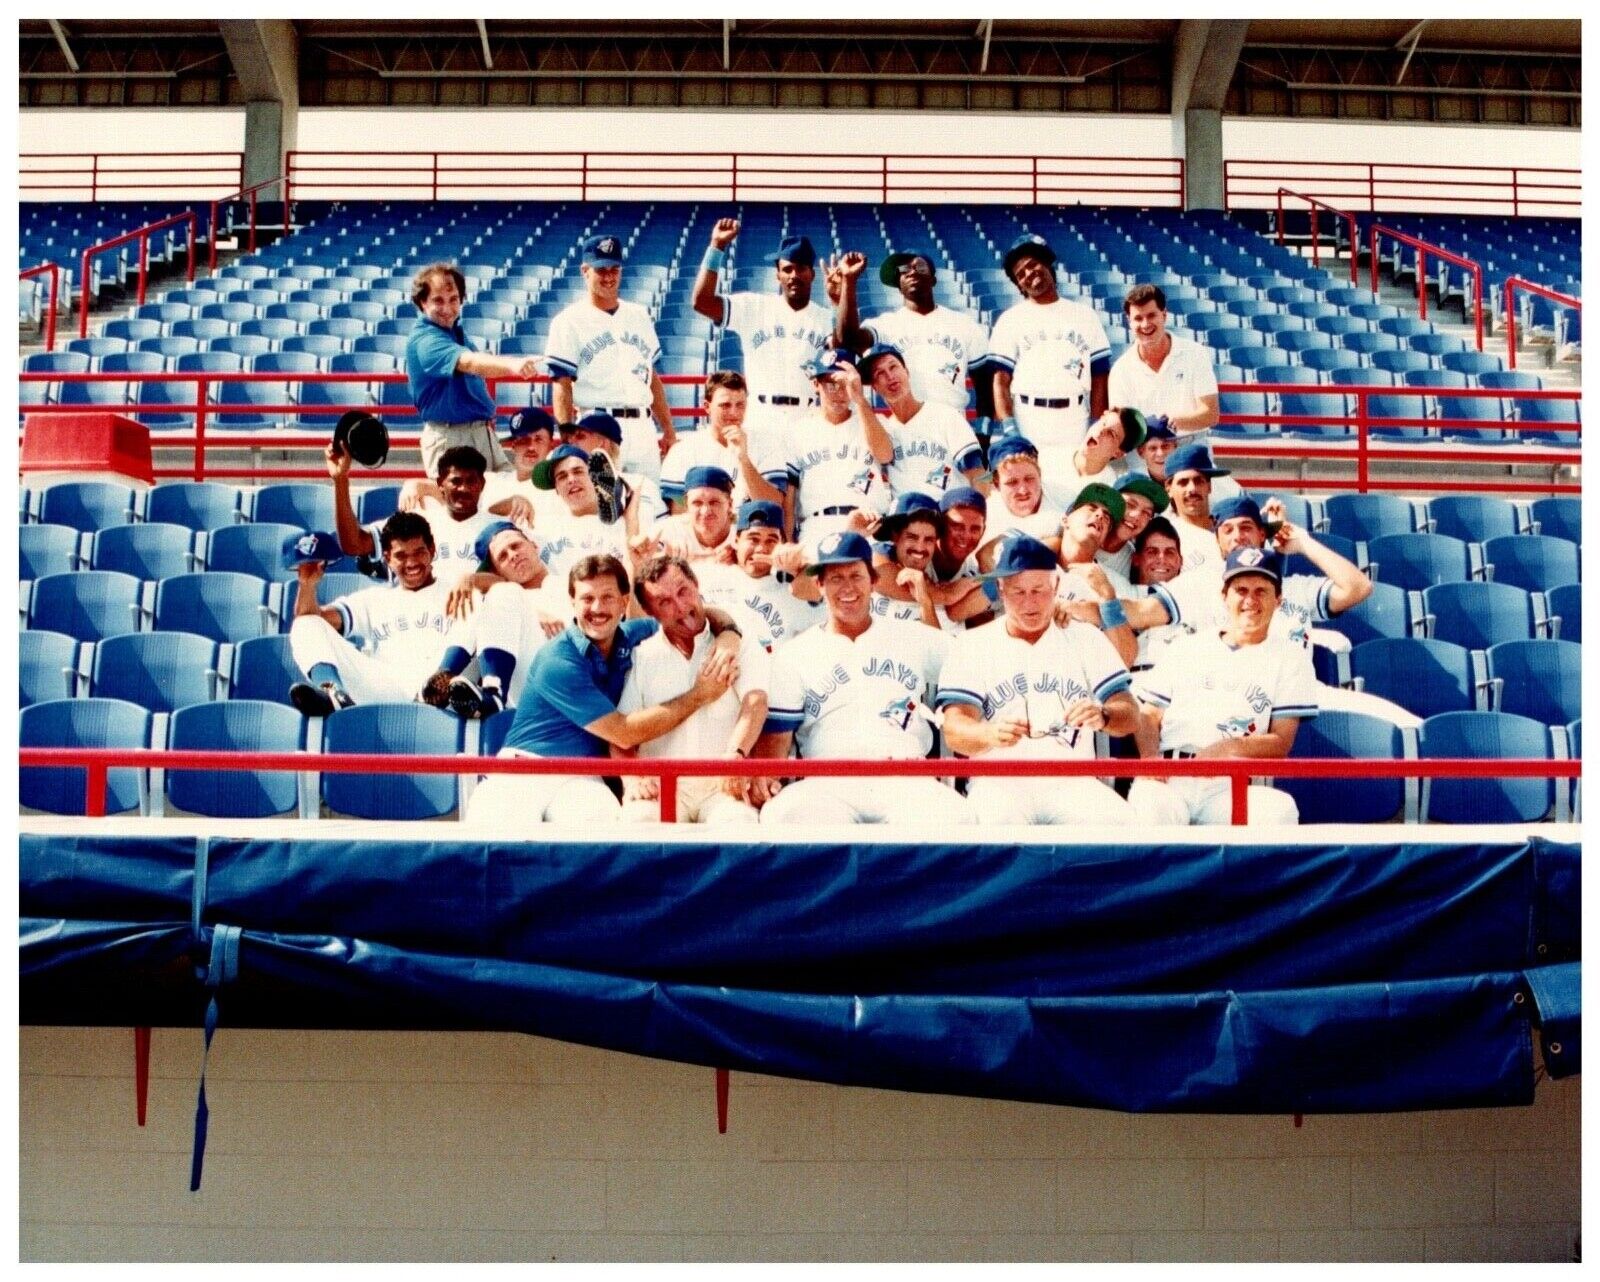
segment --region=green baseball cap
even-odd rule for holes
[[[1091,483],[1084,486],[1068,509],[1069,512],[1087,504],[1099,505],[1106,509],[1111,518],[1113,527],[1120,524],[1124,518],[1126,509],[1121,495],[1113,488],[1101,483]]]

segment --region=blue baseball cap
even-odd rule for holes
[[[1004,257],[1003,264],[1005,275],[1012,279],[1015,263],[1024,258],[1034,258],[1048,266],[1053,266],[1057,261],[1057,256],[1046,240],[1041,236],[1030,233],[1018,237],[1009,248]]]
[[[1166,459],[1164,471],[1168,481],[1186,471],[1196,471],[1207,477],[1230,476],[1229,470],[1218,466],[1214,461],[1208,447],[1203,443],[1195,442],[1179,446]]]
[[[892,355],[904,363],[904,355],[898,347],[892,344],[880,342],[875,344],[857,358],[856,364],[864,380],[870,381],[872,374],[872,367],[879,358]]]
[[[947,490],[939,502],[940,511],[947,513],[955,507],[971,507],[986,516],[987,510],[987,502],[985,496],[979,491],[967,485]]]
[[[734,484],[732,476],[724,469],[713,466],[697,466],[687,470],[684,483],[685,492],[700,488],[712,488],[731,494]]]
[[[783,527],[783,517],[782,508],[777,503],[761,500],[750,500],[741,505],[737,515],[737,530],[742,531],[755,527],[765,527],[781,532]]]
[[[987,574],[979,576],[982,580],[997,580],[1027,571],[1052,570],[1057,568],[1057,555],[1043,542],[1025,534],[1018,533],[1004,539],[1001,544],[994,569]]]
[[[508,531],[519,534],[523,532],[510,521],[500,521],[484,527],[478,534],[474,550],[480,562],[489,560],[492,541],[499,535]]]
[[[1145,419],[1146,429],[1145,442],[1157,440],[1177,440],[1177,433],[1171,426],[1169,417],[1165,415],[1147,415]]]
[[[1128,472],[1117,481],[1115,487],[1119,494],[1125,496],[1131,493],[1140,495],[1151,503],[1156,514],[1164,512],[1170,504],[1170,499],[1164,487],[1144,472]]]
[[[773,259],[774,262],[788,261],[800,266],[815,266],[816,253],[812,242],[805,235],[792,235],[782,238]]]
[[[314,562],[325,564],[341,560],[345,555],[335,534],[323,532],[309,532],[287,536],[283,541],[281,551],[282,564],[285,569],[293,569],[300,565]]]
[[[848,365],[856,367],[856,355],[848,349],[840,347],[826,348],[814,359],[801,366],[812,379],[826,378],[836,373],[839,366]]]
[[[1262,528],[1269,538],[1281,528],[1282,522],[1269,522],[1263,517],[1260,507],[1255,499],[1244,493],[1219,500],[1212,504],[1210,510],[1214,522],[1218,527],[1226,520],[1242,517],[1249,518]]]
[[[521,439],[541,431],[554,435],[556,430],[555,421],[549,412],[539,407],[530,407],[518,411],[512,416],[504,435],[506,439]]]
[[[570,458],[579,458],[587,462],[590,456],[587,452],[572,444],[563,444],[556,447],[547,457],[536,464],[532,472],[531,478],[535,487],[542,490],[553,490],[555,486],[554,472],[558,464]]]
[[[620,445],[623,439],[623,429],[616,419],[608,414],[596,412],[586,415],[575,423],[562,424],[561,430],[564,435],[577,430],[593,433]]]
[[[842,531],[827,536],[820,542],[816,560],[802,571],[808,575],[818,575],[826,566],[848,564],[858,561],[865,563],[870,569],[873,563],[872,546],[864,536],[853,531]]]
[[[615,236],[608,233],[601,233],[588,237],[583,244],[583,265],[611,267],[622,265],[622,248],[620,240]]]
[[[1282,585],[1282,559],[1277,553],[1255,547],[1240,547],[1228,555],[1222,577],[1224,585],[1236,577],[1251,574],[1260,575],[1271,580],[1276,588]]]
[[[991,442],[988,457],[989,476],[993,476],[1002,461],[1014,457],[1030,457],[1037,461],[1038,453],[1037,447],[1027,438],[1019,434],[1012,434]]]
[[[898,289],[900,273],[904,266],[917,258],[923,258],[936,273],[936,261],[930,252],[919,249],[891,254],[880,267],[879,278],[882,283],[891,288]]]
[[[897,497],[890,512],[881,518],[875,534],[880,541],[890,541],[914,521],[923,520],[933,525],[938,534],[943,535],[945,527],[944,512],[932,497],[919,491],[911,491]]]

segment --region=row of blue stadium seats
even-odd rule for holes
[[[178,524],[146,523],[113,526],[91,535],[62,526],[43,524],[20,527],[19,533],[20,567],[22,581],[82,570],[109,570],[152,581],[201,570],[226,571],[245,574],[275,582],[295,578],[293,570],[282,568],[281,550],[286,541],[299,538],[309,528],[331,530],[332,522],[313,525],[257,521],[226,526],[209,533],[198,533]],[[343,562],[330,566],[332,570],[354,569]]]
[[[1530,591],[1508,583],[1471,580],[1438,584],[1421,590],[1407,590],[1385,582],[1374,583],[1367,600],[1320,625],[1345,636],[1355,646],[1377,638],[1421,637],[1448,641],[1470,650],[1485,650],[1501,642],[1540,638],[1575,639],[1567,625],[1581,626],[1581,594],[1575,582],[1544,591]]]
[[[366,705],[342,711],[323,722],[305,722],[297,712],[277,704],[239,700],[190,706],[168,716],[114,699],[52,701],[22,709],[19,732],[23,747],[164,748],[195,751],[312,752],[490,756],[499,750],[513,713],[504,712],[484,723],[463,722],[451,714],[417,704]],[[219,817],[316,816],[324,805],[330,813],[368,819],[435,819],[463,813],[474,776],[296,772],[163,771],[153,781],[144,770],[126,768],[109,771],[106,813],[188,813]],[[1475,777],[1424,781],[1421,787],[1404,780],[1283,780],[1281,786],[1297,798],[1303,823],[1383,822],[1397,817],[1443,823],[1521,823],[1574,818],[1580,803],[1575,781]],[[1430,718],[1415,732],[1358,714],[1328,712],[1303,726],[1291,756],[1366,759],[1570,760],[1580,754],[1581,722],[1555,727],[1505,712],[1453,712]],[[79,769],[26,767],[19,770],[19,802],[28,809],[67,814],[84,813],[84,773]]]

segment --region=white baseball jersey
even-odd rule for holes
[[[572,378],[575,410],[638,408],[643,414],[617,418],[623,432],[623,456],[628,460],[659,463],[657,428],[650,411],[653,401],[651,377],[660,354],[660,343],[649,313],[639,304],[620,299],[616,311],[609,313],[582,298],[553,317],[547,345],[548,370],[553,378]]]
[[[419,689],[428,676],[437,671],[451,623],[445,604],[452,585],[436,578],[432,584],[413,592],[398,586],[374,586],[334,600],[330,607],[339,613],[344,637],[361,639],[363,652],[379,659],[395,672],[406,674],[405,685]]]
[[[1290,575],[1283,580],[1278,607],[1269,631],[1271,637],[1283,639],[1308,650],[1313,644],[1312,625],[1331,619],[1330,603],[1334,585],[1330,578],[1320,575]],[[1186,625],[1197,631],[1227,626],[1221,581],[1207,578],[1193,579],[1185,571],[1167,583],[1153,586],[1150,591],[1166,608],[1172,625]]]
[[[1317,686],[1308,649],[1271,636],[1257,645],[1234,647],[1224,640],[1219,630],[1210,629],[1174,640],[1150,671],[1142,675],[1135,687],[1139,699],[1163,710],[1160,749],[1194,751],[1221,741],[1265,733],[1274,718],[1311,718],[1317,714]]]
[[[903,424],[891,414],[883,422],[894,445],[894,458],[889,467],[889,481],[896,496],[915,491],[939,500],[948,489],[966,484],[965,471],[982,467],[982,456],[977,440],[964,414],[948,406],[930,401],[924,402],[918,412]]]
[[[477,514],[457,521],[445,505],[433,499],[424,499],[419,512],[427,521],[435,542],[433,569],[436,577],[453,583],[464,575],[476,571],[479,563],[475,548],[478,534],[486,527],[506,519],[488,512],[486,505],[481,502]],[[376,554],[381,556],[381,531],[385,522],[376,522],[366,527],[372,537]]]
[[[683,559],[695,567],[697,574],[703,563],[716,560],[723,548],[731,548],[734,540],[734,531],[731,522],[725,538],[719,543],[708,547],[701,543],[693,527],[691,516],[686,512],[657,521],[648,532],[661,542],[666,553]]]
[[[817,408],[784,424],[778,435],[770,465],[763,476],[781,489],[793,486],[796,492],[795,506],[796,524],[802,528],[806,519],[832,508],[864,508],[882,514],[892,506],[892,492],[887,477],[887,468],[874,458],[865,438],[865,431],[855,412],[841,424],[834,424]]]
[[[1006,310],[995,323],[990,345],[990,363],[1011,374],[1011,390],[1019,420],[1027,406],[1020,398],[1073,401],[1067,409],[1043,419],[1031,418],[1024,432],[1036,446],[1078,445],[1088,424],[1093,363],[1109,360],[1110,343],[1097,312],[1080,303],[1060,298],[1046,305],[1024,299]]]
[[[1112,406],[1137,408],[1147,415],[1171,416],[1195,412],[1200,396],[1217,396],[1218,391],[1211,351],[1197,342],[1173,334],[1171,347],[1159,371],[1153,370],[1140,359],[1136,346],[1131,346],[1112,364],[1108,381],[1108,399]],[[1183,440],[1204,439],[1204,434],[1185,434]]]
[[[621,478],[629,489],[638,495],[637,514],[641,528],[647,528],[651,523],[665,518],[668,513],[661,487],[650,477],[626,470],[620,473]]]
[[[1115,552],[1101,551],[1096,554],[1096,561],[1110,572],[1114,572],[1124,580],[1131,582],[1132,560],[1134,549],[1132,539]]]
[[[1058,535],[1061,527],[1062,509],[1052,509],[1041,502],[1040,508],[1033,513],[1021,516],[1014,515],[1005,506],[1003,501],[992,501],[988,508],[983,543],[986,544],[1007,533],[1019,532],[1041,540]]]
[[[727,472],[734,480],[733,502],[735,510],[750,497],[744,481],[737,451],[733,447],[719,444],[710,428],[703,427],[694,431],[681,433],[661,463],[660,488],[663,498],[675,502],[684,499],[686,475],[694,467],[717,467]],[[772,462],[775,433],[746,426],[747,447],[753,466],[763,474],[782,463]]]
[[[713,758],[727,756],[743,699],[753,691],[767,690],[770,658],[764,647],[749,632],[741,632],[738,677],[728,690],[666,734],[638,746],[638,756],[645,758]],[[690,690],[714,643],[708,625],[695,640],[691,656],[685,657],[670,641],[661,630],[635,647],[634,661],[618,701],[618,710],[625,714],[666,702]],[[737,620],[743,629],[745,619]]]
[[[878,315],[866,323],[879,343],[894,345],[902,352],[916,398],[952,407],[964,414],[969,402],[967,383],[970,368],[981,364],[988,358],[989,338],[986,328],[973,316],[938,305],[925,315],[906,306]]]
[[[617,557],[632,575],[632,566],[627,547],[627,530],[621,519],[609,525],[602,522],[597,515],[574,517],[568,512],[564,519],[545,528],[538,540],[540,558],[555,578],[564,586],[571,567],[587,555],[611,555]]]
[[[1086,484],[1100,483],[1114,488],[1118,475],[1111,465],[1093,472],[1081,472],[1075,456],[1078,449],[1052,448],[1041,450],[1039,456],[1044,494],[1041,506],[1066,512]]]
[[[777,395],[797,398],[802,406],[810,403],[814,396],[812,380],[802,367],[831,346],[835,319],[832,311],[813,300],[797,312],[780,293],[737,292],[723,296],[724,328],[740,334],[745,373],[751,400]]]
[[[1074,622],[1064,629],[1051,625],[1035,643],[1010,635],[1003,616],[954,638],[940,678],[937,705],[961,704],[980,710],[984,723],[1014,719],[1028,722],[1029,734],[1014,745],[992,749],[982,755],[997,759],[1086,759],[1095,756],[1094,731],[1068,726],[1065,712],[1080,699],[1105,700],[1130,686],[1131,676],[1111,643],[1095,627]]]
[[[1065,601],[1087,601],[1096,602],[1102,599],[1081,575],[1063,569],[1058,576],[1057,599]],[[1130,599],[1134,594],[1134,588],[1125,578],[1104,566],[1099,566],[1106,575],[1115,596],[1121,599]]]
[[[1220,579],[1225,560],[1220,553],[1214,530],[1200,527],[1180,517],[1169,517],[1178,533],[1183,560],[1180,577],[1187,576],[1193,579],[1206,579],[1212,587],[1220,588]]]
[[[789,586],[769,574],[754,578],[735,565],[709,563],[696,569],[703,599],[708,603],[725,609],[731,606],[741,607],[758,620],[757,636],[768,650],[826,619],[826,611],[819,603],[807,602],[795,597]]]
[[[883,619],[874,621],[853,641],[824,626],[810,629],[775,649],[770,683],[768,731],[793,731],[801,758],[913,759],[926,756],[934,743],[933,727],[925,713],[950,641],[943,633],[920,624]]]
[[[870,601],[870,608],[874,618],[915,623],[927,628],[922,618],[921,606],[916,601],[904,601],[889,597],[879,592],[874,592]],[[965,623],[950,620],[944,607],[935,605],[935,614],[940,630],[953,633],[965,631]]]

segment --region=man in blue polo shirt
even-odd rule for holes
[[[629,749],[665,734],[723,694],[737,675],[738,630],[724,611],[706,611],[716,638],[713,651],[688,690],[664,703],[623,714],[617,706],[637,645],[658,630],[654,619],[624,621],[630,591],[628,570],[615,556],[589,556],[576,563],[568,577],[576,622],[539,650],[529,671],[501,756],[605,758],[611,745]],[[495,776],[476,787],[466,813],[469,822],[502,824],[534,822],[583,823],[621,815],[618,799],[597,776]]]
[[[420,442],[424,474],[434,476],[439,456],[452,446],[469,445],[479,450],[493,470],[506,470],[510,465],[498,442],[494,424],[496,404],[485,383],[484,377],[533,377],[543,362],[539,357],[500,356],[473,350],[459,322],[466,289],[464,274],[451,262],[435,262],[421,269],[413,280],[412,299],[421,314],[408,339],[405,362],[410,395],[423,425]]]

